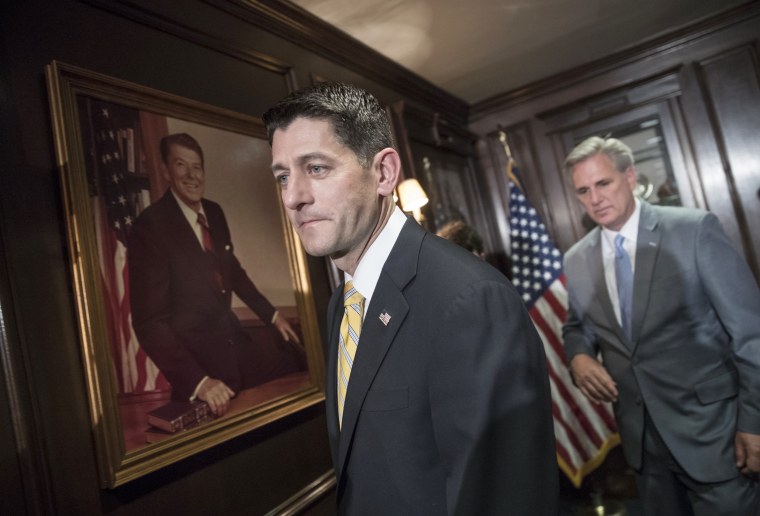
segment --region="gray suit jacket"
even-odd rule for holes
[[[631,340],[627,339],[616,320],[604,278],[601,248],[601,231],[598,227],[572,247],[564,259],[570,300],[570,314],[563,331],[568,361],[581,352],[595,357],[600,350],[604,365],[617,384],[619,398],[614,407],[627,461],[634,468],[640,468],[645,408],[674,457],[691,477],[701,482],[718,482],[736,476],[734,437],[736,430],[760,434],[760,291],[746,263],[727,238],[715,215],[700,210],[655,206],[642,202],[635,263]]]
[[[462,248],[424,231],[411,218],[406,223],[384,266],[366,314],[348,388],[342,430],[338,428],[336,396],[336,369],[338,333],[342,314],[341,287],[330,302],[327,374],[327,411],[328,431],[337,477],[338,513],[354,515],[405,515],[452,514],[556,516],[558,509],[558,476],[547,371],[542,343],[517,292],[501,273]],[[385,325],[380,319],[381,313],[391,316]]]

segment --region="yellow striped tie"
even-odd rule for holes
[[[362,321],[364,298],[353,286],[352,281],[348,281],[345,285],[344,292],[344,314],[340,328],[339,352],[337,368],[338,406],[339,424],[342,429],[342,418],[348,384],[350,375],[360,336]]]

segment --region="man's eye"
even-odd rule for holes
[[[309,172],[312,174],[320,174],[324,172],[326,168],[320,165],[311,165],[309,168]]]
[[[285,186],[287,183],[288,179],[288,175],[284,174],[275,177],[276,181],[280,186]]]

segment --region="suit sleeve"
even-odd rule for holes
[[[571,255],[565,257],[565,269],[567,272],[568,282],[568,311],[567,318],[562,328],[563,344],[566,357],[566,362],[569,364],[573,357],[579,354],[585,354],[590,356],[596,358],[598,354],[598,350],[595,345],[595,338],[590,332],[589,328],[584,324],[583,318],[578,309],[578,304],[574,298],[574,293],[573,278],[584,278],[584,275],[578,272],[573,272],[573,266]]]
[[[160,244],[166,240],[163,233],[150,228],[138,220],[131,233],[129,242],[128,255],[131,312],[133,327],[141,346],[171,384],[176,396],[181,399],[189,399],[197,385],[206,374],[204,370],[192,356],[178,338],[171,326],[171,281],[168,254]]]
[[[448,474],[447,485],[448,508],[451,514],[555,515],[557,511],[558,476],[546,361],[542,343],[517,293],[509,285],[495,281],[483,281],[470,286],[443,308],[434,339],[435,352],[429,367],[430,399],[434,434]]]
[[[731,337],[731,352],[739,377],[739,407],[737,430],[756,434],[760,434],[760,293],[756,281],[744,259],[737,251],[722,229],[716,216],[709,212],[700,221],[697,237],[696,254],[700,277],[712,305],[725,329]]]

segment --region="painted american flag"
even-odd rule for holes
[[[556,247],[540,217],[525,195],[512,159],[509,159],[507,174],[509,182],[512,273],[512,280],[528,309],[535,326],[544,344],[550,380],[558,465],[576,487],[580,487],[583,477],[592,471],[602,463],[609,450],[620,442],[610,404],[592,404],[575,387],[565,363],[565,356],[562,342],[562,325],[567,316],[568,300],[561,253]]]
[[[132,328],[127,260],[128,235],[137,214],[136,200],[137,192],[129,186],[128,175],[134,172],[134,154],[127,149],[134,140],[132,129],[116,122],[112,107],[106,102],[92,101],[90,107],[92,126],[92,157],[95,163],[98,193],[93,199],[96,216],[97,237],[108,328],[110,337],[120,393],[133,393],[168,388],[168,384],[157,368],[140,347]]]

